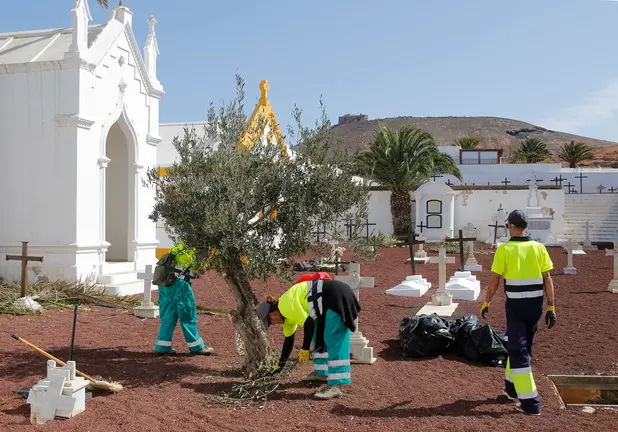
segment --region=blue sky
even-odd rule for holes
[[[593,0],[317,0],[302,2],[275,0],[181,0],[124,0],[124,4],[134,12],[134,31],[142,46],[148,32],[146,21],[151,13],[158,19],[157,32],[160,51],[158,73],[166,93],[161,105],[161,122],[179,122],[203,120],[210,101],[229,100],[234,94],[234,73],[239,72],[247,82],[247,107],[251,110],[259,94],[259,80],[269,79],[271,101],[283,127],[291,121],[290,113],[295,103],[303,109],[306,122],[313,122],[318,113],[318,100],[321,93],[332,121],[344,113],[366,113],[371,119],[398,116],[496,116],[518,119],[554,129],[618,142],[618,3]],[[70,26],[73,0],[3,1],[0,32]],[[95,23],[103,23],[109,15],[89,0]]]

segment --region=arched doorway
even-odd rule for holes
[[[130,150],[132,150],[132,144],[117,121],[110,129],[107,135],[105,153],[109,161],[106,169],[105,178],[105,239],[110,245],[105,256],[107,262],[124,262],[133,261],[134,256],[132,240],[133,236],[132,228],[133,222],[133,204]]]

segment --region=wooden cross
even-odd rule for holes
[[[366,227],[366,237],[368,240],[369,236],[369,226],[375,226],[378,224],[374,223],[369,223],[367,218],[365,223],[361,224],[361,226]]]
[[[16,260],[22,262],[21,281],[21,296],[22,298],[26,297],[27,292],[28,280],[28,261],[34,261],[43,262],[43,257],[28,256],[28,242],[22,242],[22,256],[12,255],[6,255],[6,260]]]
[[[313,234],[316,234],[317,244],[320,244],[321,243],[320,239],[320,235],[326,235],[327,233],[327,232],[324,228],[324,226],[322,226],[323,231],[320,231],[319,226],[318,227],[317,225],[316,230]]]
[[[432,177],[434,182],[435,182],[436,178],[440,178],[444,176],[439,174],[434,173],[430,176]]]
[[[563,178],[561,174],[560,173],[560,177],[556,176],[554,179],[550,180],[556,184],[554,185],[558,185],[559,182],[561,186],[563,184],[561,183],[567,179]]]
[[[536,177],[533,179],[529,179],[525,181],[527,182],[531,182],[533,180],[538,183],[538,182],[542,182],[545,180],[542,180],[536,179]]]
[[[336,253],[335,258],[335,275],[338,275],[338,271],[340,263],[341,264],[348,264],[348,265],[352,262],[348,261],[341,261],[340,262],[339,257]]]
[[[464,237],[463,235],[463,231],[461,228],[458,232],[459,236],[456,238],[447,238],[446,241],[449,242],[458,242],[459,244],[460,252],[459,250],[460,258],[460,271],[463,272],[465,263],[464,260],[464,242],[469,241],[475,241],[477,237]]]
[[[497,230],[499,227],[504,228],[505,228],[505,225],[499,225],[497,221],[492,225],[490,223],[489,227],[493,227],[494,229],[493,242],[492,247],[494,247],[495,248],[497,244]]]
[[[576,176],[574,177],[580,180],[580,194],[583,194],[583,180],[584,178],[588,178],[588,176],[583,176],[583,173],[580,173],[579,176]]]
[[[412,231],[408,234],[407,243],[409,250],[410,257],[411,263],[412,275],[417,275],[416,270],[414,252],[414,245],[417,244],[423,244],[426,242],[423,240],[418,240],[415,231]]]
[[[511,180],[510,182],[506,176],[504,180],[505,181],[500,182],[506,186],[511,183]]]
[[[562,186],[567,188],[567,193],[569,194],[573,193],[573,190],[572,189],[574,185],[573,186],[570,182],[570,180],[566,185]]]
[[[351,239],[353,235],[353,229],[357,226],[349,220],[347,221],[349,222],[343,225],[346,227],[346,232],[348,236],[349,239]]]
[[[608,190],[610,193],[614,193],[614,191],[618,190],[616,189],[612,186],[613,187],[608,188]]]
[[[448,186],[452,186],[455,184],[451,183],[450,179],[449,178],[446,183]]]

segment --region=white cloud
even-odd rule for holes
[[[609,81],[600,89],[592,93],[584,100],[580,103],[568,108],[562,110],[541,122],[545,127],[554,130],[575,133],[582,128],[592,127],[602,125],[615,118],[618,118],[618,78]]]

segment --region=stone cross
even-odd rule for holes
[[[65,396],[62,394],[66,378],[62,376],[52,376],[47,378],[49,379],[49,385],[46,390],[38,393],[36,402],[33,399],[32,403],[37,405],[36,415],[42,423],[55,419],[57,411],[61,411],[72,412],[76,404],[77,400],[70,396]]]
[[[591,226],[588,220],[586,220],[585,227],[585,236],[584,247],[590,247],[591,245],[591,243],[589,233]]]
[[[474,241],[468,241],[467,244],[468,244],[469,252],[469,256],[466,261],[466,266],[474,266],[478,265],[478,264],[474,255]]]
[[[579,247],[578,243],[571,239],[564,246],[567,251],[568,255],[568,259],[567,266],[563,270],[564,274],[572,275],[576,274],[576,269],[573,265],[573,251]]]
[[[373,348],[368,346],[368,340],[362,334],[360,330],[357,317],[356,324],[356,331],[352,333],[350,340],[351,346],[352,361],[356,363],[361,363],[372,364],[376,360],[373,356]],[[359,301],[360,288],[374,288],[374,277],[362,277],[360,274],[360,264],[353,262],[349,264],[348,275],[344,276],[335,276],[335,280],[342,281],[350,286]]]
[[[152,265],[146,265],[145,272],[143,273],[138,273],[137,278],[144,281],[144,297],[140,306],[136,307],[134,310],[134,314],[139,317],[146,318],[156,318],[159,314],[159,307],[154,305],[152,301],[152,283],[154,275],[152,271]]]
[[[426,239],[421,233],[420,235],[416,236],[416,240],[420,241],[419,242],[418,245],[418,249],[416,253],[415,252],[415,257],[421,259],[426,259],[427,255],[425,251],[424,250],[424,246],[423,246]]]
[[[439,282],[438,293],[446,293],[446,264],[451,264],[455,263],[455,257],[447,257],[445,248],[439,248],[439,253],[438,257],[430,257],[430,263],[435,263],[439,264]]]
[[[460,266],[460,271],[464,272],[464,264],[465,266],[464,257],[464,242],[469,241],[474,241],[477,239],[474,237],[464,237],[463,234],[463,230],[461,229],[458,231],[459,235],[457,238],[447,238],[446,241],[449,242],[458,242],[459,244]]]
[[[27,294],[28,278],[28,261],[34,261],[43,262],[43,257],[28,256],[28,242],[22,241],[22,255],[6,255],[6,260],[16,260],[22,262],[21,275],[21,297],[25,298]]]

